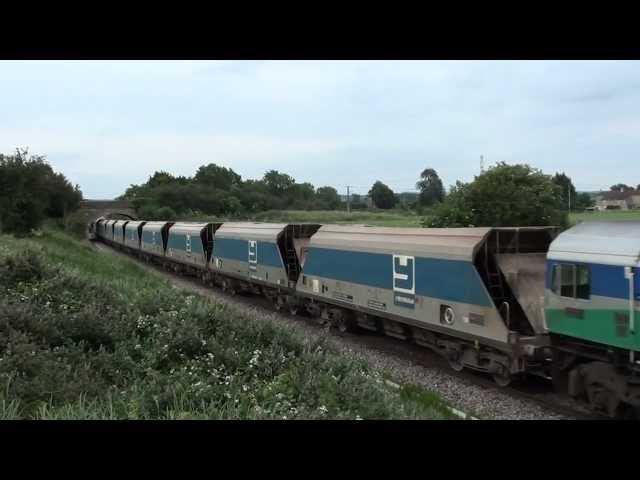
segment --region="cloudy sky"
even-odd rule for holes
[[[635,61],[470,61],[252,61],[174,62],[0,61],[0,152],[11,153],[17,147],[29,147],[31,154],[45,154],[53,167],[81,186],[86,198],[114,198],[131,184],[144,182],[154,170],[165,170],[178,175],[192,176],[198,166],[212,162],[232,168],[244,178],[260,178],[268,168],[288,173],[300,182],[334,186],[343,194],[349,184],[356,193],[365,193],[374,181],[380,179],[397,191],[412,190],[422,168],[435,167],[447,187],[458,179],[468,181],[479,172],[480,154],[488,165],[499,161],[528,163],[548,173],[564,170],[581,190],[595,190],[620,182],[636,185],[640,182],[640,63]]]

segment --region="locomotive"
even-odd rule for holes
[[[100,218],[89,225],[90,236],[145,260],[190,275],[233,294],[244,292],[266,296],[277,310],[287,310],[294,315],[303,313],[343,331],[371,330],[428,347],[443,356],[454,370],[471,369],[489,374],[501,388],[532,374],[551,380],[557,389],[587,401],[592,408],[614,417],[637,416],[640,411],[640,361],[637,322],[640,318],[640,222],[584,222],[561,233],[554,227],[396,228],[368,226],[239,222],[208,223],[111,220]]]

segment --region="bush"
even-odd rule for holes
[[[526,165],[510,165],[499,163],[474,179],[471,183],[466,184],[459,182],[451,190],[445,201],[433,209],[433,217],[427,219],[425,226],[434,227],[501,226],[541,226],[552,225],[564,227],[568,224],[568,217],[563,208],[560,189],[553,181],[551,177]]]
[[[85,238],[87,234],[87,225],[89,220],[86,215],[80,212],[75,212],[68,215],[64,220],[63,224],[66,231],[72,235],[77,238]]]
[[[8,287],[12,287],[21,282],[37,281],[43,278],[45,270],[44,263],[40,253],[32,249],[26,249],[14,255],[0,256],[0,284]]]

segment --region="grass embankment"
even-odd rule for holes
[[[572,225],[577,223],[580,221],[612,221],[633,220],[640,221],[640,210],[629,210],[625,211],[621,210],[610,210],[608,211],[586,212],[575,212],[570,214],[570,222]]]
[[[308,342],[283,326],[252,320],[209,299],[176,289],[128,259],[97,253],[93,248],[60,232],[46,231],[40,238],[27,240],[0,235],[0,418],[91,419],[170,419],[193,418],[221,419],[324,418],[451,418],[443,402],[435,395],[409,384],[398,390],[386,386],[382,372],[374,371],[364,363],[336,354],[322,342]]]

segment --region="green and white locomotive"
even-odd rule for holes
[[[613,416],[631,413],[640,409],[640,337],[637,323],[640,319],[640,222],[589,222],[579,224],[563,233],[551,244],[547,257],[546,296],[545,307],[546,321],[553,350],[553,377],[556,384],[574,396],[585,396],[593,408],[604,411]]]

